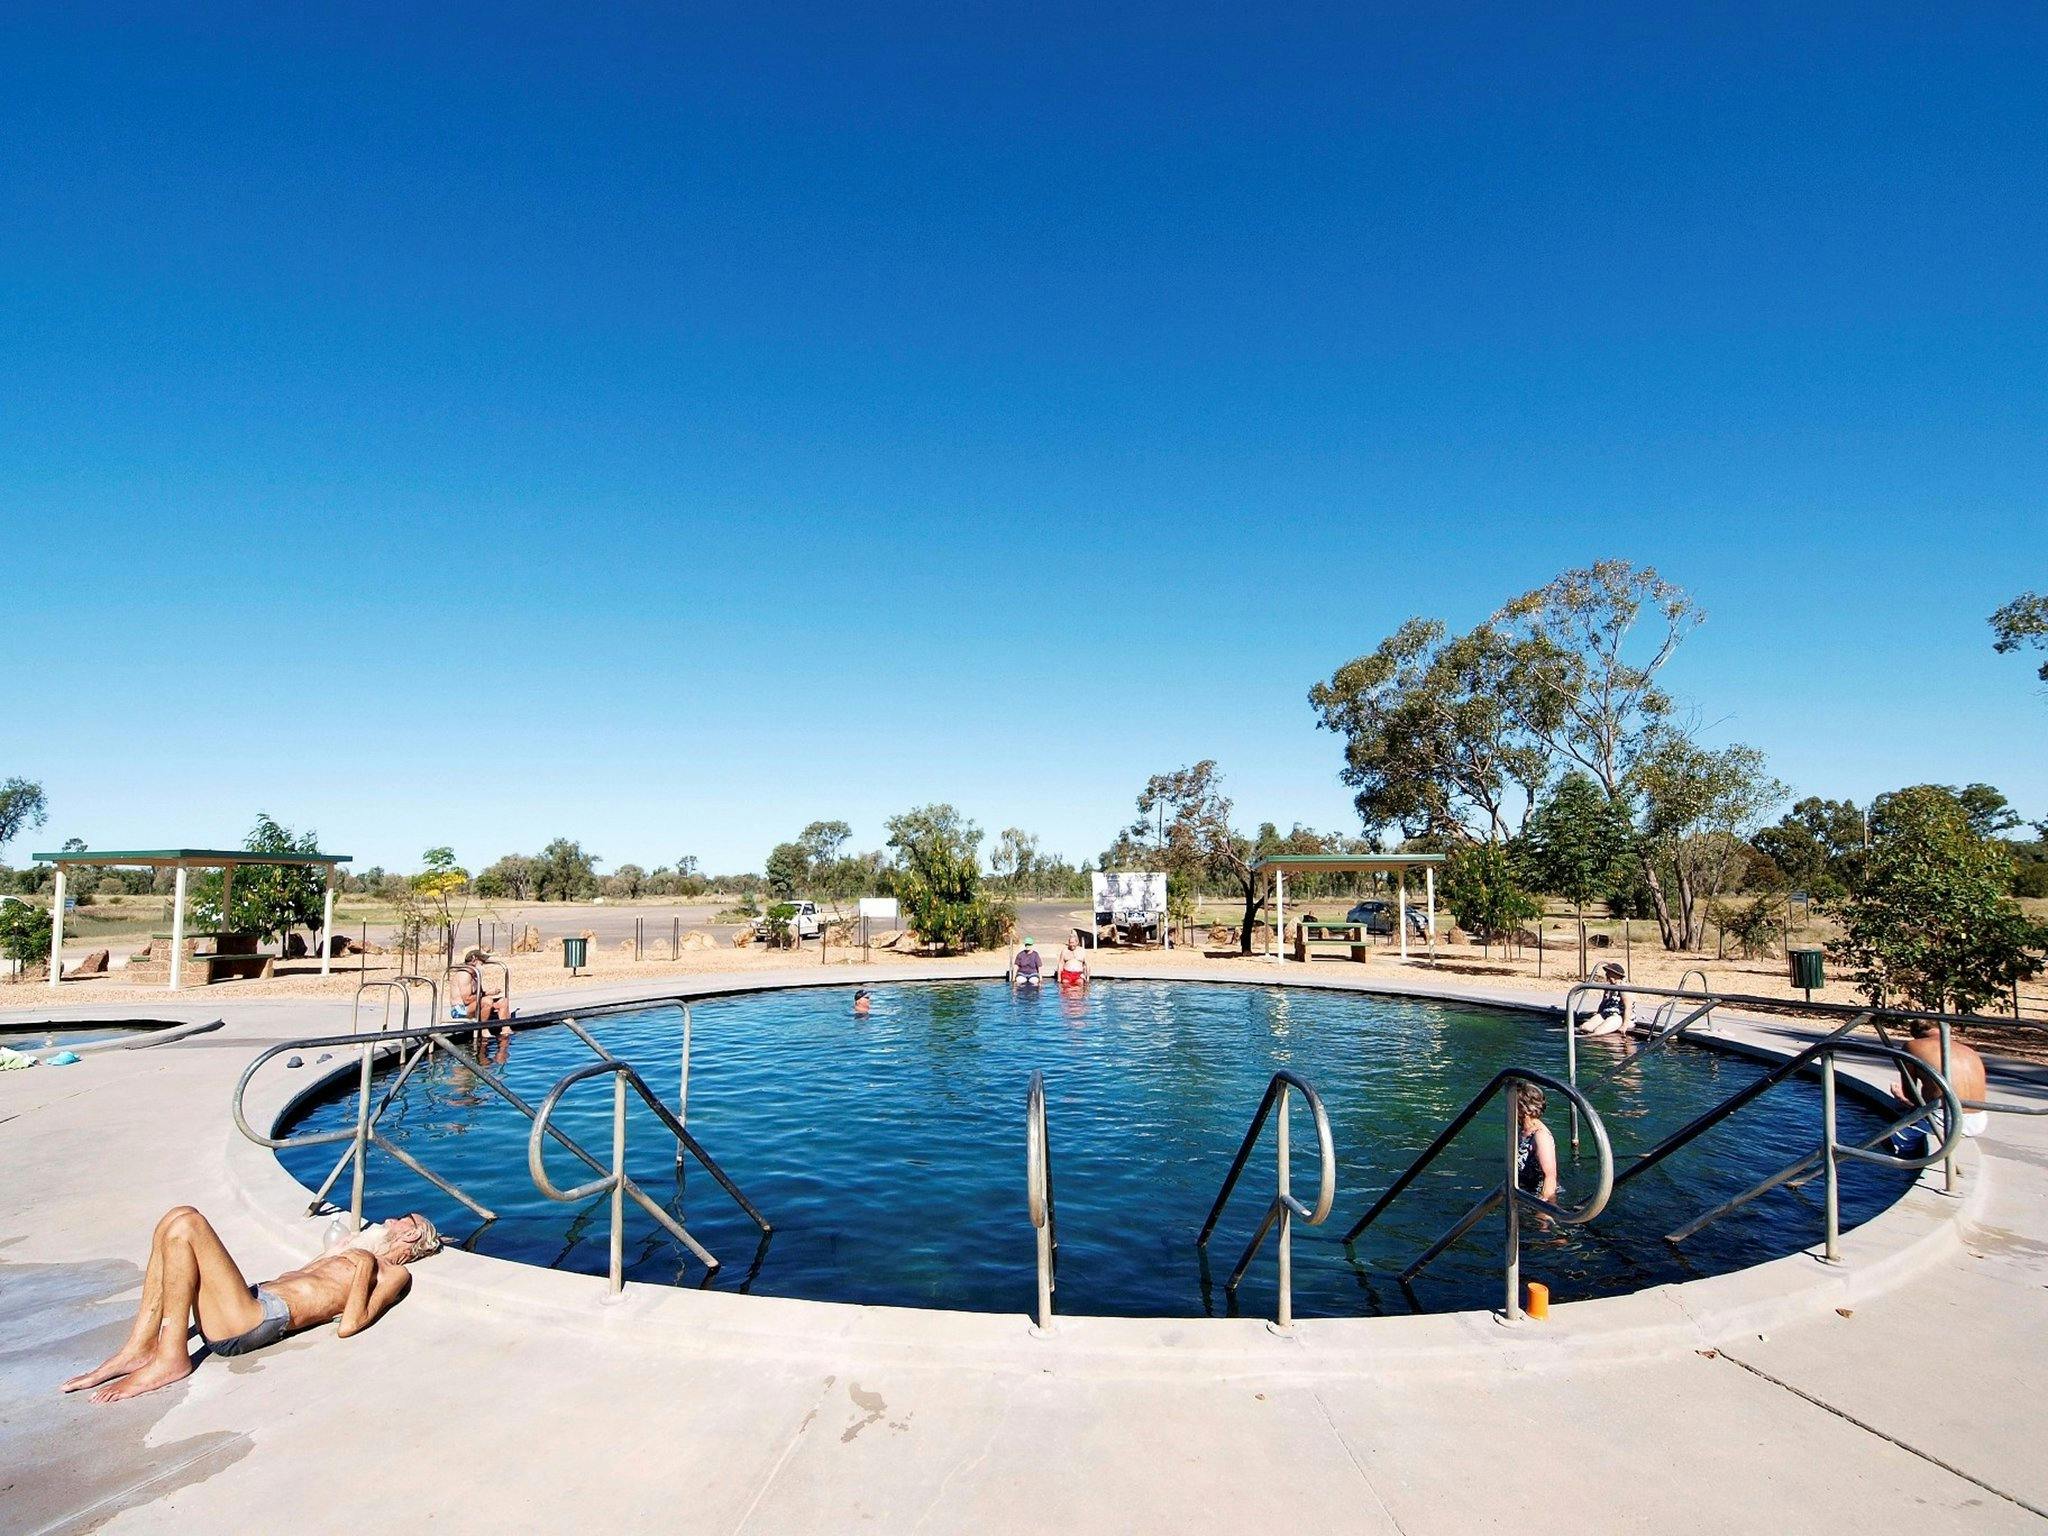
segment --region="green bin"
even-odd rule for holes
[[[1796,948],[1788,951],[1791,984],[1804,990],[1810,998],[1813,991],[1824,988],[1823,950],[1819,948]]]
[[[563,938],[565,967],[574,971],[587,965],[588,939],[581,936]]]

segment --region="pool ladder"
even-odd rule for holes
[[[1454,1117],[1415,1161],[1342,1237],[1349,1247],[1388,1208],[1497,1095],[1506,1105],[1503,1179],[1399,1275],[1404,1286],[1498,1206],[1505,1206],[1503,1257],[1504,1315],[1512,1323],[1522,1318],[1520,1275],[1520,1219],[1526,1208],[1568,1225],[1584,1225],[1598,1216],[1608,1203],[1614,1183],[1613,1158],[1605,1126],[1596,1110],[1575,1087],[1528,1069],[1508,1068],[1501,1071]],[[1521,1133],[1518,1090],[1523,1083],[1561,1095],[1583,1113],[1591,1127],[1598,1156],[1598,1176],[1593,1194],[1575,1207],[1565,1208],[1521,1188],[1518,1181]]]
[[[534,1124],[528,1140],[528,1168],[541,1192],[557,1200],[577,1200],[602,1192],[611,1194],[612,1222],[609,1276],[613,1295],[623,1284],[623,1200],[630,1197],[716,1274],[721,1262],[624,1173],[624,1091],[630,1084],[677,1140],[677,1161],[694,1156],[756,1225],[765,1243],[774,1229],[733,1180],[662,1103],[635,1068],[609,1053],[578,1021],[580,1017],[642,1011],[667,1003],[684,1012],[683,1095],[687,1095],[689,1004],[682,998],[653,999],[527,1016],[517,1022],[521,1030],[552,1024],[563,1024],[601,1059],[557,1081],[538,1111],[455,1038],[474,1031],[460,1023],[409,1027],[409,989],[397,982],[379,982],[368,988],[393,987],[401,1008],[401,1028],[280,1042],[256,1056],[240,1076],[230,1102],[234,1124],[249,1141],[274,1150],[346,1143],[344,1152],[309,1204],[308,1214],[318,1210],[344,1167],[354,1166],[349,1212],[356,1228],[361,1229],[366,1151],[375,1146],[489,1223],[497,1214],[380,1134],[377,1124],[426,1055],[437,1046]],[[360,1052],[356,1120],[353,1128],[279,1138],[260,1133],[248,1122],[244,1099],[248,1085],[260,1068],[281,1054],[325,1047],[354,1047]],[[551,1121],[563,1094],[577,1083],[602,1074],[614,1077],[613,1158],[608,1166]],[[547,1179],[539,1156],[544,1135],[569,1150],[601,1177],[575,1190],[562,1191]],[[376,1058],[396,1054],[400,1069],[372,1105],[372,1074]]]
[[[1292,1329],[1292,1227],[1296,1216],[1312,1227],[1326,1220],[1335,1196],[1336,1169],[1331,1130],[1321,1097],[1306,1080],[1284,1069],[1274,1074],[1196,1241],[1198,1247],[1206,1247],[1269,1118],[1275,1113],[1276,1192],[1225,1287],[1232,1297],[1268,1234],[1277,1227],[1276,1249],[1278,1278],[1275,1329],[1284,1333]],[[1319,1186],[1313,1209],[1291,1193],[1290,1102],[1294,1091],[1299,1091],[1312,1116],[1319,1154]]]
[[[1026,1124],[1027,1210],[1036,1234],[1036,1331],[1041,1335],[1051,1331],[1057,1276],[1058,1240],[1053,1178],[1042,1072],[1033,1070],[1027,1091]]]

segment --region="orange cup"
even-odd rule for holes
[[[1548,1286],[1541,1282],[1529,1281],[1526,1285],[1526,1297],[1525,1312],[1530,1318],[1540,1320],[1548,1318],[1550,1295]]]

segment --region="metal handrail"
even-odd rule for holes
[[[385,1015],[376,1032],[381,1034],[390,1028],[391,995],[395,993],[400,1005],[400,1030],[410,1028],[410,991],[402,982],[392,979],[381,979],[373,981],[362,981],[357,988],[352,1002],[351,1035],[362,1033],[361,1009],[365,992],[380,991],[385,993]]]
[[[682,1147],[686,1147],[756,1223],[765,1238],[773,1229],[652,1091],[636,1069],[622,1060],[609,1057],[567,1074],[549,1092],[533,1122],[528,1141],[528,1169],[537,1188],[551,1199],[571,1204],[603,1192],[610,1195],[609,1287],[612,1295],[620,1294],[623,1284],[624,1199],[630,1197],[715,1273],[722,1265],[687,1229],[641,1189],[625,1171],[626,1135],[626,1089],[629,1083]],[[612,1164],[598,1179],[567,1191],[557,1187],[546,1174],[542,1138],[554,1130],[551,1117],[565,1093],[577,1083],[606,1074],[614,1076]]]
[[[537,1110],[453,1037],[462,1031],[438,1022],[422,1026],[380,1031],[373,1042],[358,1034],[301,1038],[276,1045],[254,1057],[238,1081],[230,1102],[235,1125],[250,1141],[274,1150],[346,1142],[350,1144],[309,1207],[314,1212],[344,1165],[355,1161],[350,1210],[355,1226],[361,1227],[365,1148],[374,1145],[486,1220],[496,1220],[496,1214],[377,1133],[376,1125],[407,1077],[433,1046],[446,1050],[476,1078],[531,1121]],[[249,1082],[264,1064],[287,1051],[354,1045],[365,1053],[354,1128],[277,1139],[257,1132],[247,1120],[243,1099]],[[521,1029],[562,1022],[605,1061],[617,1060],[577,1024],[575,1015],[613,1015],[673,1004],[683,1011],[685,1034],[683,1081],[686,1092],[690,1003],[680,995],[552,1012],[517,1021]],[[405,1058],[399,1074],[372,1111],[368,1104],[372,1059],[388,1047]],[[692,1140],[690,1148],[766,1234],[772,1229],[729,1179]],[[605,1172],[605,1165],[558,1126],[550,1125],[547,1133],[596,1172]],[[380,981],[366,987],[399,987],[394,981]],[[409,995],[400,986],[401,1005],[409,1010]],[[419,1048],[406,1057],[407,1048],[416,1042]],[[678,1161],[686,1154],[679,1143]]]
[[[1320,1225],[1328,1216],[1335,1195],[1336,1167],[1331,1130],[1321,1097],[1307,1081],[1290,1071],[1275,1072],[1196,1241],[1198,1247],[1205,1247],[1257,1142],[1260,1133],[1276,1105],[1280,1111],[1275,1132],[1277,1171],[1277,1191],[1225,1287],[1233,1296],[1267,1234],[1278,1223],[1277,1253],[1278,1269],[1277,1329],[1286,1330],[1292,1327],[1291,1240],[1293,1218],[1299,1216],[1308,1226]],[[1291,1194],[1289,1111],[1292,1089],[1299,1089],[1311,1110],[1317,1136],[1320,1167],[1319,1191],[1313,1211]]]
[[[1502,1184],[1487,1194],[1400,1275],[1402,1283],[1408,1283],[1498,1205],[1505,1204],[1504,1279],[1504,1315],[1510,1323],[1521,1320],[1520,1273],[1520,1213],[1524,1205],[1567,1225],[1585,1225],[1604,1211],[1615,1183],[1612,1153],[1604,1122],[1589,1101],[1573,1086],[1537,1072],[1513,1067],[1501,1070],[1434,1139],[1429,1146],[1346,1233],[1342,1240],[1348,1247],[1399,1197],[1490,1101],[1509,1084],[1528,1084],[1562,1095],[1588,1118],[1600,1162],[1595,1191],[1577,1207],[1566,1209],[1521,1188],[1518,1180],[1520,1125],[1519,1094],[1507,1093],[1506,1164]]]
[[[1665,1237],[1674,1245],[1778,1186],[1793,1182],[1819,1165],[1825,1173],[1824,1261],[1837,1262],[1839,1245],[1838,1162],[1843,1157],[1914,1171],[1950,1161],[1961,1136],[1962,1105],[1945,1075],[1903,1049],[1845,1038],[1865,1020],[1858,1017],[1788,1059],[1757,1080],[1672,1133],[1636,1159],[1613,1180],[1618,1189],[1784,1081],[1818,1063],[1822,1078],[1822,1134],[1819,1148]],[[1844,1054],[1892,1061],[1904,1077],[1910,1072],[1939,1097],[1939,1104],[1922,1098],[1873,1137],[1859,1144],[1841,1144],[1836,1131],[1836,1058]],[[1940,1147],[1920,1158],[1908,1158],[1875,1150],[1893,1135],[1927,1119],[1939,1108],[1943,1133]]]
[[[1952,1070],[1952,1029],[1953,1025],[2048,1030],[2043,1021],[1862,1005],[1819,1003],[1743,994],[1713,994],[1702,1009],[1673,1025],[1653,1033],[1636,1054],[1656,1048],[1683,1034],[1687,1026],[1702,1015],[1724,1006],[1775,1013],[1845,1019],[1845,1024],[1821,1038],[1830,1041],[1868,1023],[1885,1046],[1892,1042],[1885,1023],[1933,1023],[1938,1027],[1940,1076],[1948,1080]],[[1589,991],[1616,990],[1628,995],[1684,1001],[1697,998],[1699,994],[1624,983],[1611,986],[1583,981],[1568,991],[1565,1003],[1568,1077],[1577,1084],[1576,1016],[1579,994]],[[2034,1107],[1962,1100],[1965,1110],[2028,1116],[2048,1115],[2048,1107]],[[1943,1159],[1945,1192],[1955,1194],[1959,1177],[1953,1150]],[[1610,1069],[1599,1081],[1617,1074],[1627,1062]],[[1577,1148],[1575,1116],[1573,1146]]]
[[[1051,1330],[1057,1274],[1058,1241],[1053,1177],[1042,1072],[1033,1070],[1027,1093],[1026,1116],[1027,1211],[1036,1233],[1037,1288],[1036,1293],[1037,1329],[1042,1333]]]
[[[431,1027],[381,1032],[373,1041],[356,1034],[314,1037],[280,1043],[258,1054],[242,1072],[231,1097],[231,1112],[237,1128],[250,1141],[273,1150],[350,1142],[344,1161],[354,1159],[350,1212],[355,1228],[361,1230],[365,1152],[372,1144],[487,1221],[496,1220],[496,1214],[378,1133],[375,1122],[392,1097],[388,1091],[373,1117],[369,1103],[374,1059],[389,1044],[404,1056],[406,1043],[416,1040],[426,1042],[400,1072],[407,1075],[428,1046],[437,1043],[487,1078],[489,1074],[441,1030]],[[351,1046],[361,1054],[356,1121],[353,1128],[278,1138],[257,1132],[247,1121],[244,1098],[250,1080],[265,1063],[288,1051]],[[330,1188],[341,1164],[322,1185]],[[517,1099],[493,1079],[500,1093]]]

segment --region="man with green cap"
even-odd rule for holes
[[[1035,986],[1039,984],[1041,977],[1042,958],[1035,947],[1035,940],[1027,936],[1023,941],[1023,946],[1014,957],[1012,969],[1017,984]]]

